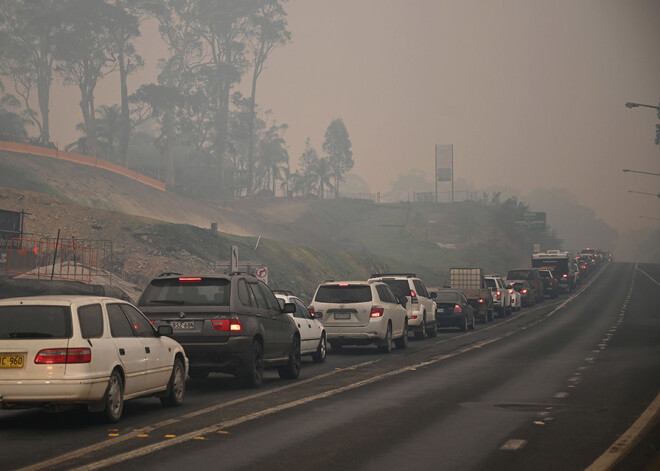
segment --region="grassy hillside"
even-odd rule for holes
[[[479,266],[490,272],[505,273],[509,268],[528,265],[533,243],[540,243],[545,248],[559,247],[559,241],[548,233],[514,232],[513,215],[518,208],[515,202],[491,205],[472,202],[451,204],[381,204],[360,200],[321,200],[247,199],[210,203],[200,203],[172,193],[163,194],[126,178],[97,169],[44,158],[21,156],[20,164],[16,155],[0,153],[0,174],[4,188],[0,188],[0,209],[27,210],[26,231],[39,236],[54,236],[58,229],[79,239],[105,239],[113,242],[113,272],[143,287],[152,276],[165,271],[187,273],[224,271],[221,262],[229,259],[231,245],[239,246],[240,260],[257,262],[268,267],[270,285],[275,288],[291,289],[309,299],[318,283],[327,279],[365,279],[372,272],[394,271],[415,272],[430,286],[443,286],[451,266]],[[220,232],[214,234],[209,228],[211,222],[218,222]]]

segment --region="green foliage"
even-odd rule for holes
[[[339,182],[342,181],[342,176],[353,168],[354,163],[351,148],[352,144],[349,137],[348,132],[342,120],[338,118],[333,120],[325,132],[325,139],[323,145],[323,150],[327,156],[334,180],[335,197],[339,197]]]

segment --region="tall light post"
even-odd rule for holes
[[[657,193],[643,192],[632,190],[628,190],[629,193],[641,194],[646,195],[655,196],[659,198],[660,198],[660,193]]]
[[[626,102],[625,106],[628,108],[632,108],[643,107],[655,109],[657,113],[658,118],[660,119],[660,101],[657,107],[652,105],[631,102]],[[655,144],[660,146],[660,124],[656,124],[656,131]]]
[[[623,169],[621,170],[625,173],[628,172],[644,174],[652,175],[656,176],[660,176],[660,174],[651,172],[641,171],[634,170],[628,169]]]

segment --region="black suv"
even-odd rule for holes
[[[190,363],[189,376],[193,379],[204,379],[211,372],[220,372],[234,375],[250,387],[258,387],[262,384],[263,367],[277,367],[280,377],[290,379],[298,378],[300,370],[300,335],[295,324],[287,313],[295,311],[295,305],[287,302],[282,309],[269,287],[249,273],[233,273],[225,275],[189,276],[167,273],[152,280],[141,295],[137,305],[157,328],[161,325],[170,325],[173,329],[173,337],[183,346]]]

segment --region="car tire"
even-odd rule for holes
[[[243,383],[248,387],[253,388],[257,388],[261,386],[263,379],[263,350],[261,344],[256,340],[252,342],[246,364],[240,374]]]
[[[278,372],[281,379],[296,379],[299,377],[301,366],[301,353],[300,340],[298,337],[294,337],[292,343],[287,364],[278,368]]]
[[[470,323],[470,330],[475,330],[476,322],[476,318],[473,314],[471,325]]]
[[[124,399],[123,396],[123,391],[124,387],[122,377],[118,370],[114,370],[111,375],[108,384],[104,398],[105,407],[104,410],[104,418],[110,423],[117,423],[121,417],[123,410]]]
[[[177,358],[174,363],[172,371],[165,395],[159,398],[163,406],[175,407],[180,406],[183,404],[185,392],[185,369],[182,361]]]
[[[322,334],[319,344],[316,351],[312,356],[314,363],[324,363],[327,355],[327,343],[325,334]]]
[[[467,315],[465,315],[464,318],[462,325],[460,326],[460,330],[463,332],[467,332],[468,330],[468,322]]]
[[[391,353],[392,349],[392,328],[391,324],[388,323],[388,325],[385,337],[382,344],[378,346],[378,350],[382,353]]]
[[[395,344],[398,349],[406,349],[408,345],[408,326],[407,319],[404,323],[404,325],[403,334],[401,338],[395,340]]]
[[[423,314],[422,318],[422,322],[418,329],[415,330],[415,338],[418,340],[422,340],[427,337],[425,336],[427,335],[426,326],[425,315]]]
[[[487,311],[487,322],[489,322],[493,321],[493,310],[491,309]]]
[[[431,327],[428,331],[428,336],[431,337],[436,337],[438,333],[438,329],[437,324],[434,320],[432,328]]]
[[[337,341],[329,341],[330,345],[333,351],[338,351],[342,348],[343,344]]]
[[[203,380],[207,378],[208,378],[210,372],[208,369],[198,368],[190,368],[188,374],[189,377],[194,380]]]

